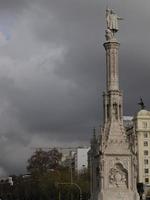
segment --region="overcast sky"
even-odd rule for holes
[[[105,51],[103,47],[105,27],[105,16],[106,0],[0,0],[0,175],[15,173],[24,173],[26,162],[35,147],[50,147],[66,145],[67,146],[77,146],[80,144],[88,144],[91,136],[93,127],[97,127],[101,123],[103,114],[102,105],[102,93],[105,89]],[[150,0],[109,0],[109,5],[116,10],[119,16],[125,18],[120,23],[120,30],[118,34],[118,39],[121,44],[120,49],[119,61],[120,73],[120,86],[124,93],[124,115],[134,115],[139,109],[138,104],[141,95],[148,109],[150,109],[150,17],[149,7],[150,9]]]

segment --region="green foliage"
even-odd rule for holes
[[[31,175],[21,176],[13,176],[14,185],[12,187],[8,186],[4,188],[0,189],[1,193],[1,199],[14,200],[80,200],[80,195],[79,188],[74,185],[75,184],[70,184],[71,177],[70,168],[61,166],[60,163],[61,154],[55,149],[51,151],[53,152],[48,152],[48,154],[41,150],[37,152],[37,150],[34,154],[28,161],[28,166],[27,168]],[[88,171],[84,170],[83,174],[78,175],[75,173],[73,173],[73,183],[77,184],[81,188],[82,192],[82,200],[89,200],[89,175]]]

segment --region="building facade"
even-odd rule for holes
[[[59,150],[62,154],[62,157],[61,164],[65,166],[65,167],[69,167],[72,172],[77,172],[79,174],[80,172],[84,172],[88,167],[88,152],[90,149],[90,147],[84,146],[79,146],[81,147],[67,148],[62,148]]]
[[[85,171],[88,167],[88,152],[90,149],[90,147],[80,147],[76,149],[76,151],[73,156],[72,161],[73,165],[72,166],[75,171],[79,174]]]
[[[91,200],[121,200],[126,199],[131,200],[135,200],[139,198],[136,185],[137,181],[137,162],[135,138],[134,133],[129,138],[126,132],[123,122],[123,103],[122,92],[119,87],[119,70],[118,61],[119,47],[120,45],[116,39],[115,34],[118,30],[118,16],[110,9],[106,9],[106,20],[107,24],[106,37],[106,42],[104,43],[104,47],[106,51],[106,90],[103,94],[103,99],[104,121],[102,126],[100,129],[98,139],[94,134],[91,144],[91,156],[90,160],[91,182]]]
[[[137,137],[137,145],[138,163],[138,181],[139,183],[143,183],[146,185],[150,185],[150,112],[146,110],[142,109],[136,115],[134,119],[134,129],[136,133]]]

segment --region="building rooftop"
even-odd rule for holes
[[[141,117],[149,116],[150,118],[150,111],[148,111],[144,109],[140,110],[137,114],[137,117],[143,116]]]

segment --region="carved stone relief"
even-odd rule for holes
[[[127,160],[123,160],[123,164],[125,169],[128,169],[128,165],[129,161]]]
[[[116,163],[113,168],[110,168],[109,175],[109,187],[112,188],[124,188],[122,189],[128,188],[128,173],[126,169],[125,169],[121,163]]]

